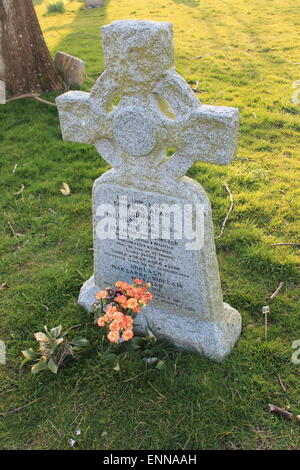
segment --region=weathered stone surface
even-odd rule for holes
[[[153,283],[154,300],[136,320],[136,329],[143,331],[147,322],[157,335],[167,338],[179,347],[197,351],[219,361],[231,351],[241,331],[241,318],[238,312],[223,302],[215,246],[210,203],[202,186],[184,175],[196,160],[220,164],[229,164],[236,152],[239,115],[237,108],[202,105],[180,75],[175,72],[171,24],[136,20],[115,22],[102,28],[102,35],[106,69],[89,93],[69,92],[57,98],[63,138],[72,141],[93,144],[101,155],[113,168],[96,180],[93,188],[94,276],[83,285],[79,298],[79,304],[90,310],[98,290],[119,280],[130,282],[135,276]],[[163,220],[170,219],[169,208],[193,206],[193,215],[197,207],[202,207],[204,232],[200,247],[191,248],[191,240],[186,236],[176,239],[178,218],[171,223],[172,239],[153,238],[152,227],[153,204],[158,207]],[[115,238],[99,236],[99,228],[106,216],[110,228],[118,227]],[[175,147],[176,151],[171,157],[167,157],[167,147]],[[144,237],[135,235],[142,227],[146,227]],[[99,211],[104,203],[108,208],[106,213]],[[113,102],[118,96],[120,101],[116,107]],[[126,228],[120,223],[126,221]]]
[[[55,58],[55,64],[58,70],[61,74],[66,84],[71,85],[77,85],[82,86],[86,76],[86,67],[85,62],[78,58],[70,55],[64,52],[57,52]]]
[[[87,8],[98,8],[104,6],[105,0],[85,0],[85,4]]]

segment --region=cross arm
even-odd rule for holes
[[[104,116],[104,113],[98,113],[91,107],[90,94],[86,92],[76,91],[70,91],[56,98],[63,139],[69,141],[90,144],[94,144],[99,139],[107,135]]]
[[[239,111],[237,108],[205,105],[200,105],[189,117],[186,121],[178,123],[172,133],[173,143],[178,151],[164,164],[164,169],[167,175],[175,179],[181,178],[192,165],[196,160],[222,165],[228,165],[235,156],[237,148],[237,140],[239,120]]]

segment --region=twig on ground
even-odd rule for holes
[[[217,54],[217,52],[216,52],[209,54],[205,55],[201,55],[196,57],[191,58],[194,60],[197,60],[212,56]]]
[[[236,157],[237,160],[246,161],[253,161],[253,159],[249,158]]]
[[[0,416],[5,416],[9,414],[13,414],[18,412],[34,403],[41,399],[43,397],[40,397],[28,403],[27,404],[17,408],[13,410],[10,410],[4,413],[0,413]]]
[[[182,449],[183,450],[185,450],[186,449],[189,442],[191,438],[194,433],[194,432],[195,431],[191,432]]]
[[[24,184],[21,184],[21,185],[20,189],[16,192],[15,191],[14,195],[19,195],[23,192],[25,188]]]
[[[89,81],[94,83],[96,80],[91,78],[86,74],[85,79]]]
[[[1,284],[0,289],[0,290],[7,286],[7,282],[5,280],[5,282]]]
[[[8,224],[11,231],[13,235],[16,239],[18,238],[16,233],[13,228],[11,223],[8,221]]]
[[[93,322],[86,322],[88,323],[83,323],[74,325],[70,327],[66,330],[64,331],[64,335],[69,332],[69,331],[73,329],[78,328],[84,325],[91,325],[95,323]]]
[[[123,383],[131,381],[135,379],[140,376],[144,375],[146,373],[144,372],[128,379],[124,380],[123,379]]]
[[[269,246],[300,246],[300,243],[274,243]]]
[[[214,99],[211,101],[210,105],[213,105],[218,98],[223,92],[225,90],[221,90],[223,91],[218,92]]]
[[[230,206],[228,211],[223,222],[220,233],[219,235],[215,237],[216,239],[221,237],[223,235],[225,227],[226,224],[230,214],[234,206],[234,203],[233,196],[231,192],[227,183],[224,183],[224,185],[229,195],[230,199]]]
[[[157,389],[150,381],[148,384],[149,385],[157,392],[155,393],[158,393],[159,394],[161,398],[166,399],[166,396],[164,395],[158,390]]]
[[[54,424],[52,422],[50,419],[47,419],[47,420],[55,430],[58,434],[61,438],[61,434]]]
[[[274,412],[273,413],[283,417],[290,420],[293,418],[293,414],[281,408],[271,404],[268,404],[270,412]]]
[[[76,271],[80,276],[82,279],[85,279],[84,275],[83,275],[79,269],[76,270]]]
[[[293,109],[289,108],[285,108],[285,110],[286,110],[290,113],[296,115],[300,114],[300,112],[297,111]]]
[[[194,92],[197,92],[198,90],[199,85],[199,81],[197,80],[194,88],[192,88]]]
[[[271,299],[275,298],[283,287],[285,283],[283,281],[281,282],[280,283],[275,291],[271,294],[270,299]]]
[[[257,116],[255,112],[252,113],[255,119],[257,120]]]
[[[73,251],[74,254],[77,250],[79,244],[81,240],[81,239],[80,237],[77,241],[77,242]]]
[[[11,393],[9,392],[16,390],[13,388],[5,390],[2,391],[1,389],[0,396],[2,397],[8,393]]]
[[[287,393],[287,390],[284,384],[283,383],[281,378],[279,374],[278,376],[278,380],[282,390],[283,390],[284,393]]]
[[[43,99],[37,94],[32,94],[28,93],[30,94],[25,94],[14,97],[7,100],[5,101],[8,102],[14,101],[16,100],[28,98],[32,98],[36,100],[45,104],[46,104],[57,107],[57,105],[56,104],[49,101]]]
[[[267,341],[268,329],[268,315],[270,311],[270,310],[269,306],[265,306],[263,307],[262,308],[262,312],[264,315],[264,319],[265,319],[264,323],[265,329],[265,341]]]

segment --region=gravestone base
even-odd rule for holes
[[[86,281],[85,281],[80,290],[78,301],[78,304],[82,306],[86,311],[91,312],[93,311],[93,305],[96,301],[96,295],[101,289],[99,286],[95,285],[94,279],[94,275],[93,275]]]
[[[222,320],[214,322],[208,321],[202,321],[197,318],[180,317],[176,315],[165,312],[150,305],[146,307],[144,312],[136,316],[135,323],[135,331],[138,333],[146,333],[148,327],[159,339],[165,339],[179,349],[196,352],[216,361],[222,361],[232,350],[240,335],[242,323],[240,313],[225,302],[224,305],[224,311]]]
[[[216,361],[221,361],[231,352],[240,335],[242,326],[241,317],[238,311],[226,303],[223,303],[224,308],[224,312],[220,321],[202,321],[197,318],[192,318],[175,315],[149,304],[135,319],[135,332],[139,334],[146,334],[148,327],[159,339],[165,339],[179,349],[193,351],[206,356]],[[78,303],[88,311],[92,312],[96,294],[101,288],[94,283],[94,276],[91,276],[83,285],[80,291]]]

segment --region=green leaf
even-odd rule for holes
[[[118,361],[115,366],[114,368],[113,366],[113,370],[118,371],[120,371],[120,366]]]
[[[131,338],[131,345],[133,348],[134,349],[139,349],[142,345],[144,342],[144,338],[136,336],[135,337],[134,336],[132,340]]]
[[[112,353],[105,353],[104,355],[103,353],[103,358],[106,362],[110,363],[114,363],[116,360],[118,356],[116,354]]]
[[[37,363],[32,366],[31,371],[34,374],[36,374],[43,370],[45,370],[47,367],[47,359],[45,358],[43,359],[42,359]]]
[[[83,337],[77,336],[78,337],[74,337],[71,342],[72,345],[82,347],[86,347],[90,345],[90,341]]]
[[[25,364],[29,362],[29,360],[25,358],[25,359],[21,361],[20,368],[22,368]]]
[[[156,366],[155,368],[159,370],[162,370],[165,366],[165,362],[164,360],[160,360]]]
[[[27,350],[25,350],[21,351],[21,352],[26,359],[30,361],[35,360],[38,356],[38,354],[34,351],[31,349]]]
[[[60,325],[51,329],[50,330],[51,335],[55,337],[56,339],[61,334],[62,330],[62,325]]]
[[[50,354],[53,354],[58,347],[64,340],[64,338],[60,338],[56,339],[52,339],[50,342],[51,347],[50,348]]]
[[[48,368],[52,373],[57,374],[58,368],[58,367],[55,363],[53,359],[54,358],[50,358],[47,365],[48,365]]]
[[[143,353],[144,356],[149,356],[153,355],[153,351],[152,350],[147,348],[147,349],[144,350]]]
[[[150,339],[154,339],[156,342],[156,338],[152,331],[151,332],[150,328],[147,328],[147,335]]]
[[[50,353],[51,355],[54,354],[54,353],[58,346],[57,344],[52,344],[50,348]]]

